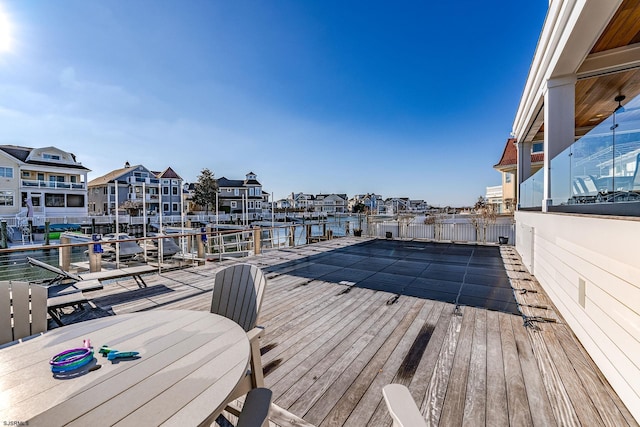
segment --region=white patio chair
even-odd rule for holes
[[[8,281],[0,281],[0,345],[47,331],[47,291],[44,287],[26,282]]]
[[[406,386],[399,384],[390,384],[383,387],[382,393],[389,412],[393,420],[393,427],[427,427],[426,421],[418,409],[409,390]]]
[[[238,323],[247,333],[250,342],[251,350],[250,369],[231,395],[232,400],[250,392],[252,389],[264,387],[264,378],[261,360],[259,339],[263,333],[263,328],[255,326],[257,321],[267,281],[263,273],[258,267],[248,264],[236,264],[218,271],[215,276],[211,308],[211,313],[222,315]],[[238,411],[228,406],[227,410],[235,415],[239,415]]]

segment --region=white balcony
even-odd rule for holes
[[[81,182],[59,182],[55,181],[33,180],[26,180],[22,179],[21,182],[21,186],[31,188],[65,189],[82,190],[86,189],[85,183]]]

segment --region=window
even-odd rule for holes
[[[9,167],[0,167],[0,177],[13,178],[13,168]]]
[[[70,176],[70,182],[75,183],[77,182],[77,177],[75,176]]]
[[[52,182],[64,182],[64,176],[54,175],[50,175],[49,177],[49,181]]]
[[[254,188],[249,188],[249,196],[253,196],[254,194]]]
[[[30,172],[28,171],[22,171],[22,176],[23,178],[27,178],[30,177]]]
[[[163,212],[168,212],[169,210],[169,204],[167,203],[163,203]]]
[[[226,189],[227,192],[231,192],[233,190],[229,188]]]
[[[58,155],[47,153],[43,153],[43,157],[44,159],[53,160],[60,160],[60,156]]]
[[[234,189],[234,195],[237,196],[239,195],[239,189],[235,188],[237,189]]]
[[[174,179],[171,181],[172,185],[177,185],[179,184],[178,181],[179,180]]]
[[[65,199],[64,194],[59,194],[45,193],[45,206],[48,207],[65,207]]]
[[[542,142],[538,142],[540,143],[533,143],[532,146],[532,153],[539,153],[544,151],[544,143]]]
[[[231,208],[237,208],[237,202],[235,201],[231,201]]]
[[[177,203],[173,203],[172,206],[172,211],[174,212],[178,212],[179,210],[178,205]]]
[[[505,174],[505,183],[510,183],[512,179],[512,173],[508,172],[506,173]]]
[[[74,195],[71,194],[67,195],[67,207],[84,207],[84,195]]]
[[[0,191],[0,206],[14,206],[14,195],[13,191]]]
[[[172,194],[174,195],[178,195],[178,187],[172,187]]]
[[[169,187],[162,187],[162,194],[164,195],[168,195],[169,193]]]
[[[38,173],[37,176],[37,180],[42,181],[44,181],[45,177],[44,179],[44,173]]]
[[[163,181],[162,179],[162,184],[164,185],[168,185],[170,184],[170,180],[166,179],[164,179]]]

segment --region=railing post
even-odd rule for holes
[[[50,223],[49,221],[45,221],[44,231],[45,235],[44,234],[45,241],[44,245],[47,246],[50,244],[50,235],[49,237],[50,229]]]
[[[6,249],[8,247],[7,238],[7,224],[6,220],[2,220],[1,223],[0,227],[1,239],[0,245],[2,249]]]
[[[205,235],[206,228],[202,228],[202,234],[196,237],[197,241],[197,257],[203,259],[205,258],[205,246],[203,238],[206,238],[206,233]]]
[[[290,226],[289,241],[289,246],[291,247],[295,247],[295,226],[291,225],[293,226]],[[307,238],[308,239],[308,235]],[[306,241],[308,242],[308,240]]]
[[[257,226],[253,227],[254,248],[254,254],[257,255],[261,253],[261,227]]]
[[[70,267],[71,250],[71,246],[64,246],[59,248],[59,265],[61,269],[65,271],[69,271]],[[66,245],[70,243],[70,238],[62,236],[60,238],[60,242],[62,245]]]
[[[93,243],[88,245],[89,264],[90,268],[90,272],[97,272],[101,271],[101,257],[102,257],[101,253],[94,252],[94,245]],[[70,247],[67,249],[71,249]]]

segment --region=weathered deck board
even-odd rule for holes
[[[389,293],[356,287],[351,288],[323,280],[321,276],[304,275],[305,271],[324,271],[313,266],[332,251],[370,240],[345,237],[299,248],[266,251],[261,255],[144,276],[149,288],[140,289],[132,278],[105,283],[104,289],[88,294],[103,311],[113,310],[116,314],[155,308],[209,310],[215,273],[225,265],[241,262],[256,264],[265,271],[269,281],[258,323],[266,327],[261,343],[266,385],[274,390],[274,404],[281,406],[278,425],[300,425],[293,416],[287,421],[286,410],[312,424],[320,426],[365,425],[391,425],[381,394],[381,387],[393,381],[407,385],[418,407],[432,425],[593,425],[638,425],[586,353],[533,276],[528,275],[513,247],[500,247],[505,268],[524,316],[533,327],[524,327],[522,317],[464,306],[458,315],[451,304],[405,296],[388,306]],[[369,257],[360,248],[357,257]]]
[[[484,425],[486,421],[487,381],[487,321],[486,310],[475,310],[475,322],[469,366],[469,371],[466,383],[466,392],[462,423],[463,426],[473,426]]]
[[[517,347],[514,337],[511,320],[511,316],[500,313],[500,325],[505,375],[507,395],[507,400],[509,416],[509,421],[511,425],[526,426],[532,426],[533,422],[519,361]]]
[[[500,324],[499,313],[491,311],[486,312],[487,320],[487,355],[486,362],[487,390],[486,425],[491,426],[505,426],[509,424],[509,420],[508,409],[506,404],[507,400],[505,375],[503,367],[502,345],[500,333]]]

